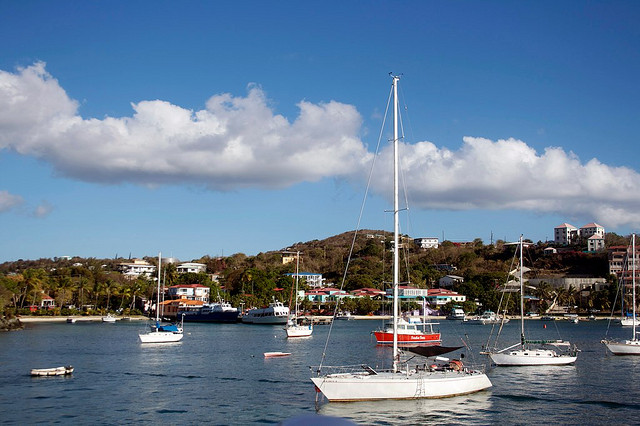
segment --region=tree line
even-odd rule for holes
[[[26,313],[30,306],[38,305],[44,293],[54,298],[56,308],[43,313],[67,315],[73,309],[96,313],[112,312],[141,313],[140,301],[155,299],[156,278],[142,275],[132,280],[125,278],[116,268],[127,259],[74,258],[70,259],[47,259],[7,262],[0,265],[0,309],[6,312]],[[453,288],[468,298],[464,311],[471,312],[479,305],[484,309],[497,310],[501,296],[500,286],[504,281],[516,248],[500,240],[493,244],[484,244],[480,238],[463,244],[445,241],[436,249],[419,249],[405,235],[400,246],[402,270],[401,283],[420,288],[436,288],[440,278],[450,272],[463,277],[464,281]],[[209,274],[178,274],[174,263],[163,264],[161,275],[165,286],[200,283],[211,288],[211,299],[224,299],[236,306],[245,308],[263,306],[274,298],[290,304],[294,279],[286,274],[295,272],[295,263],[283,264],[281,250],[249,256],[239,253],[223,258],[206,256],[192,261],[206,264]],[[285,250],[301,252],[301,272],[322,273],[327,285],[349,291],[361,288],[374,288],[384,290],[390,286],[393,248],[390,233],[367,230],[359,233],[349,258],[353,233],[346,233],[325,239],[295,244]],[[603,290],[582,293],[573,288],[555,289],[545,283],[527,292],[541,299],[540,310],[547,310],[555,306],[571,306],[578,310],[610,311],[616,296],[615,277],[608,277],[607,253],[584,253],[579,246],[566,248],[562,252],[549,256],[543,250],[551,244],[539,242],[526,250],[527,264],[539,275],[586,275],[607,278],[612,285]],[[384,310],[384,300],[344,300],[339,308],[364,314]],[[627,238],[607,233],[607,244],[626,244]],[[331,303],[321,306],[303,302],[305,309],[332,309]],[[453,272],[444,270],[439,265],[453,265],[457,269]],[[155,266],[158,261],[150,256],[144,259]],[[517,305],[514,301],[507,309],[516,313]],[[303,279],[299,281],[300,289],[308,289]],[[214,282],[211,273],[216,273],[220,278]],[[405,308],[413,309],[419,306],[409,304]],[[344,273],[348,262],[348,274]]]

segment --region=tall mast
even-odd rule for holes
[[[521,322],[521,342],[523,346],[525,345],[524,324],[524,296],[523,273],[523,234],[520,237],[520,262],[519,269],[520,291],[521,295],[520,300]]]
[[[299,269],[299,256],[300,252],[298,250],[296,253],[297,258],[296,259],[296,266],[295,287],[294,303],[295,309],[295,317],[294,321],[297,321],[298,313],[298,291]]]
[[[633,315],[633,329],[632,340],[636,340],[636,282],[635,284],[636,278],[635,276],[636,272],[636,266],[635,262],[636,258],[635,249],[635,232],[632,236],[632,257],[633,255],[632,262],[632,299],[633,311],[632,309]]]
[[[158,261],[158,275],[157,279],[158,283],[157,288],[157,293],[156,312],[156,322],[159,322],[160,302],[160,290],[161,270],[161,252],[159,252]]]
[[[394,113],[393,130],[394,164],[393,176],[394,190],[394,242],[393,247],[394,251],[393,255],[393,372],[397,371],[398,367],[399,357],[397,331],[399,314],[398,297],[399,269],[399,200],[398,192],[399,185],[398,178],[399,174],[398,169],[398,108],[397,85],[400,76],[392,76],[393,82],[393,97],[394,101],[393,108]]]

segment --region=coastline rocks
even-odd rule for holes
[[[0,317],[0,331],[11,331],[23,329],[23,325],[22,324],[17,317],[8,318],[4,317]]]

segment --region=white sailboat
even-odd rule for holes
[[[298,294],[299,272],[299,258],[300,252],[297,250],[296,255],[295,293],[294,296],[294,315],[290,317],[285,328],[286,333],[288,338],[301,337],[306,337],[311,336],[313,329],[312,321],[307,325],[299,323],[298,312]]]
[[[619,342],[611,339],[605,339],[602,341],[610,352],[616,355],[640,355],[640,341],[637,337],[638,331],[636,331],[636,321],[632,321],[632,335],[630,340],[624,340]],[[632,234],[632,292],[633,318],[636,317],[636,266],[635,234]]]
[[[577,349],[569,344],[571,343],[558,340],[551,341],[545,340],[538,341],[526,340],[524,328],[524,282],[523,273],[529,269],[523,266],[523,236],[521,235],[518,243],[520,254],[518,272],[519,273],[520,295],[521,342],[501,350],[493,350],[486,352],[494,364],[498,366],[524,366],[547,365],[565,365],[574,363],[577,358]],[[568,352],[556,352],[556,350],[548,348],[549,345],[570,347]]]
[[[398,163],[398,101],[397,92],[398,76],[392,76],[394,122],[393,126],[394,166],[394,235],[393,286],[393,325],[394,333],[393,342],[392,369],[379,372],[364,364],[352,370],[341,367],[323,367],[337,372],[322,375],[322,366],[317,369],[318,376],[311,378],[318,392],[322,393],[329,401],[351,401],[430,398],[438,398],[471,393],[483,390],[492,386],[491,382],[483,372],[470,369],[462,365],[461,361],[455,360],[444,364],[427,366],[427,364],[410,366],[408,362],[401,364],[401,352],[398,346],[397,324],[399,320],[398,309],[399,255],[399,248]]]
[[[145,333],[140,333],[139,336],[141,343],[171,343],[180,341],[183,337],[183,323],[179,327],[175,324],[165,325],[160,325],[160,302],[161,258],[161,254],[159,254],[158,263],[158,278],[155,326]]]

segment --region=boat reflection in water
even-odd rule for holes
[[[359,424],[397,424],[401,423],[412,424],[418,424],[420,419],[429,424],[489,424],[492,420],[491,407],[492,403],[490,399],[491,393],[487,391],[473,394],[434,400],[430,399],[395,400],[387,400],[381,405],[379,401],[345,402],[337,402],[329,404],[321,404],[317,414],[338,417],[354,420]]]

